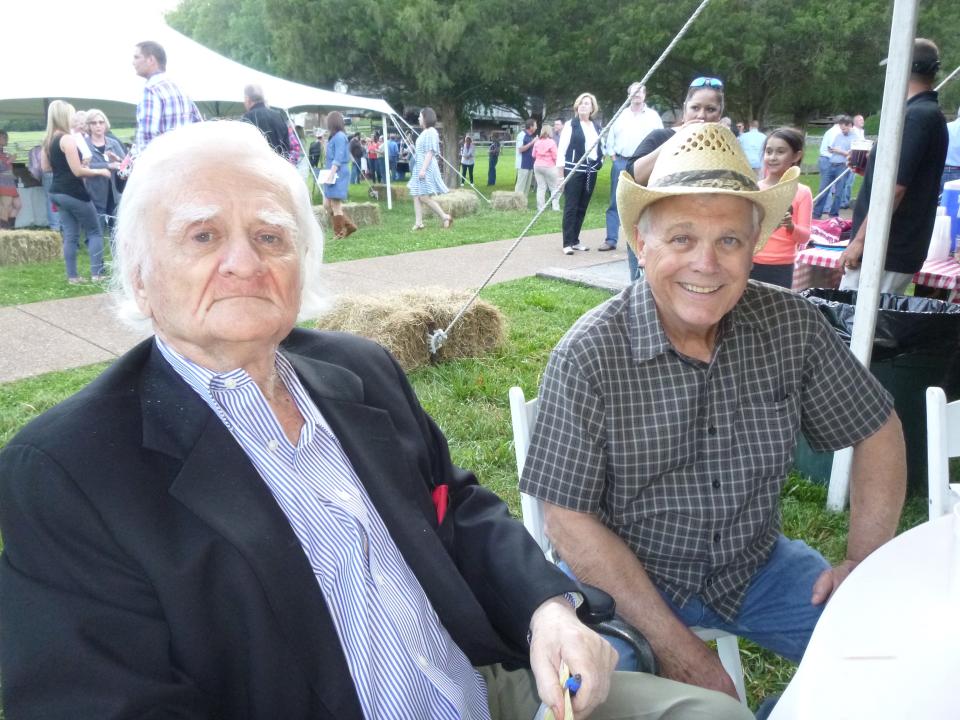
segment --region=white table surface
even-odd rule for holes
[[[951,514],[909,530],[875,551],[855,569],[827,604],[796,673],[769,720],[888,720],[960,720],[960,542],[954,532],[960,518]]]

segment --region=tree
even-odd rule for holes
[[[389,4],[376,0],[272,0],[267,6],[268,23],[273,34],[277,68],[288,77],[315,85],[328,85],[339,78],[352,86],[434,107],[441,122],[445,157],[454,165],[459,145],[459,121],[473,103],[497,101],[510,93],[511,82],[502,83],[505,76],[509,77],[512,48],[520,43],[518,28],[512,21],[516,10],[508,0],[489,0],[483,4],[468,0],[394,0]],[[451,184],[456,172],[447,167],[445,174]]]
[[[212,49],[236,61],[265,72],[276,73],[272,55],[273,40],[267,26],[265,4],[257,0],[186,0],[165,17],[171,27]]]

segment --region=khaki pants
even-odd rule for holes
[[[616,672],[612,679],[610,692],[606,701],[590,716],[590,720],[752,720],[753,716],[745,706],[723,694],[642,673]],[[488,699],[492,720],[532,720],[540,706],[533,674],[530,670],[505,671],[499,664],[477,668],[487,684]]]
[[[515,186],[515,192],[520,192],[525,194],[525,195],[529,193],[530,188],[533,175],[533,171],[528,169],[517,169],[517,178]]]
[[[537,210],[541,210],[545,205],[549,194],[553,194],[552,209],[556,211],[560,210],[559,202],[560,198],[555,192],[560,183],[559,170],[556,166],[538,166],[534,165],[534,174],[536,181]]]

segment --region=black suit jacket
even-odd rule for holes
[[[5,546],[0,571],[0,666],[6,718],[285,718],[361,718],[361,712],[335,630],[317,582],[296,537],[267,487],[221,421],[170,367],[149,339],[126,354],[87,388],[30,423],[0,454],[0,520]],[[575,588],[551,565],[499,499],[450,462],[445,438],[419,405],[401,369],[381,347],[348,335],[295,330],[282,348],[349,456],[358,476],[448,631],[476,666],[500,661],[516,665],[527,662],[526,634],[532,611],[545,599]],[[450,486],[450,510],[440,526],[429,491],[443,482]]]
[[[243,115],[243,119],[255,125],[259,128],[274,151],[284,157],[288,157],[290,150],[290,144],[288,128],[285,120],[279,111],[267,107],[262,103],[258,103]]]

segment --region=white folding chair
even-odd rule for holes
[[[950,483],[949,470],[949,460],[953,457],[960,457],[960,399],[947,404],[945,392],[939,387],[928,387],[926,391],[929,519],[934,519],[950,512],[955,505],[960,502],[960,483]]]
[[[538,409],[538,397],[527,401],[521,388],[515,385],[509,391],[509,397],[518,475],[520,478],[525,463],[533,427],[535,426]],[[715,629],[694,627],[690,629],[704,641],[715,640],[721,663],[733,682],[741,702],[747,705],[743,669],[739,652],[737,636]],[[544,530],[544,516],[542,500],[521,492],[521,511],[524,525],[550,560],[556,562],[556,557]]]

